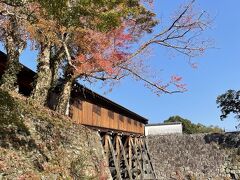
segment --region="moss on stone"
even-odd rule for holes
[[[0,133],[1,131],[0,135],[4,135],[5,133],[9,132],[9,129],[13,129],[13,128],[18,132],[25,133],[28,135],[29,135],[29,131],[28,129],[23,122],[22,116],[19,108],[17,103],[14,100],[9,94],[9,93],[2,90],[0,90]]]

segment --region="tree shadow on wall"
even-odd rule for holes
[[[221,146],[219,147],[228,148],[240,148],[240,132],[230,132],[226,133],[220,133],[206,134],[204,138],[205,142],[208,143],[216,143]]]
[[[31,136],[29,129],[24,122],[24,119],[21,112],[21,109],[15,101],[14,98],[9,95],[9,93],[0,89],[0,147],[6,149],[12,149],[18,151],[32,152],[37,150],[42,156],[42,160],[40,161],[48,161],[48,157],[46,156],[42,150],[36,143],[36,142]],[[39,161],[40,158],[37,159],[35,159],[33,163],[36,168],[40,171],[44,170]]]

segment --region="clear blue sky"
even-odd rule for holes
[[[219,118],[220,112],[216,104],[216,97],[222,93],[229,89],[240,89],[240,73],[239,69],[240,65],[240,25],[239,21],[240,17],[240,0],[234,0],[228,1],[226,0],[198,0],[197,3],[199,8],[206,10],[214,19],[212,27],[206,34],[206,36],[214,39],[216,48],[208,50],[205,55],[194,60],[198,63],[198,69],[192,69],[184,58],[177,55],[174,57],[169,56],[166,50],[158,48],[152,52],[151,63],[158,64],[157,68],[162,69],[163,78],[167,77],[172,74],[177,74],[182,76],[187,85],[188,91],[182,94],[167,95],[157,96],[144,87],[141,83],[128,79],[123,80],[120,84],[115,86],[112,92],[105,95],[108,98],[149,119],[150,123],[158,123],[163,121],[169,117],[175,115],[179,115],[196,123],[201,123],[207,125],[217,125],[229,131],[234,130],[238,122],[231,116],[223,122]],[[169,15],[176,10],[180,3],[187,2],[182,0],[174,0],[168,1],[160,0],[156,0],[155,7],[160,12],[157,12],[158,16],[162,18],[163,22],[167,22]],[[27,50],[21,58],[23,63],[29,67],[35,69],[31,59],[35,59],[35,55]],[[97,87],[91,86],[94,91],[103,94],[104,90]]]

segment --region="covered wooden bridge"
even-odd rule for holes
[[[98,131],[102,139],[102,143],[105,151],[109,168],[110,168],[113,179],[154,179],[155,177],[148,152],[144,137],[144,129],[149,120],[108,99],[92,91],[76,82],[72,88],[71,98],[69,104],[69,109],[68,114],[75,123],[84,125],[90,128]],[[26,96],[30,96],[31,92],[33,89],[33,83],[36,73],[30,69],[22,65],[20,73],[18,75],[18,92]],[[7,66],[7,55],[0,51],[0,78]],[[50,107],[54,108],[57,96],[55,92],[49,102]]]

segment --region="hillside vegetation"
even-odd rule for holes
[[[109,175],[103,156],[103,150],[101,145],[99,136],[94,132],[80,125],[77,125],[73,123],[66,117],[59,115],[56,113],[33,104],[21,96],[12,94],[0,90],[0,179],[74,179],[108,179]]]
[[[223,132],[223,129],[222,129],[217,126],[206,126],[202,124],[199,123],[197,124],[192,123],[190,120],[183,118],[179,116],[171,116],[170,118],[164,121],[164,123],[175,122],[181,122],[183,127],[183,133],[188,134],[205,133],[216,133]]]

